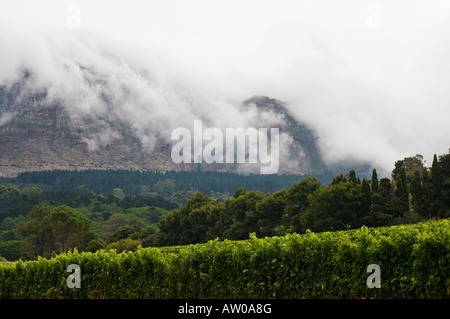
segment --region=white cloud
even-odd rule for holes
[[[246,120],[237,118],[237,106],[245,99],[256,94],[265,95],[288,102],[291,112],[317,130],[325,157],[329,162],[359,160],[368,160],[388,173],[395,160],[421,152],[430,163],[433,153],[446,153],[450,143],[449,102],[450,64],[449,60],[450,6],[447,1],[334,1],[150,1],[43,1],[12,1],[0,9],[0,82],[12,80],[21,66],[32,66],[39,76],[38,86],[51,84],[54,96],[64,95],[74,114],[88,114],[109,119],[122,118],[152,146],[155,132],[169,139],[172,127],[189,126],[197,115],[202,114],[218,127],[242,127]],[[71,13],[67,9],[73,3],[80,7],[80,29],[69,29],[67,23]],[[108,84],[88,84],[80,75],[79,65],[92,69],[91,80],[107,78]],[[98,93],[103,90],[109,92],[117,104],[113,107],[98,99]],[[374,11],[372,4],[378,8],[379,25],[374,27],[367,23]]]

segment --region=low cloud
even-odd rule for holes
[[[138,136],[147,148],[151,149],[159,139],[169,140],[171,131],[177,127],[191,127],[194,119],[202,118],[211,127],[246,127],[254,121],[256,115],[242,116],[240,109],[242,101],[254,95],[265,95],[286,102],[289,110],[297,119],[308,124],[317,132],[324,159],[331,165],[346,163],[368,162],[388,176],[395,160],[421,153],[430,164],[434,153],[442,154],[448,152],[450,131],[449,120],[450,45],[447,40],[450,30],[450,8],[446,1],[411,1],[394,4],[388,1],[379,1],[375,4],[352,0],[345,4],[328,1],[317,3],[306,1],[251,1],[243,3],[234,1],[214,5],[206,1],[157,1],[152,3],[107,1],[79,1],[80,28],[69,28],[67,20],[74,11],[67,11],[68,4],[60,1],[20,1],[2,8],[0,15],[0,83],[9,84],[17,80],[24,69],[30,70],[34,76],[29,86],[36,90],[48,88],[48,98],[65,106],[73,119],[92,118],[94,131],[91,147],[117,137],[118,130],[111,124],[119,120]],[[5,122],[11,118],[3,114],[0,121]]]

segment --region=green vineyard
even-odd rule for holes
[[[157,248],[139,248],[134,252],[118,253],[114,250],[80,253],[76,251],[58,256],[49,260],[41,258],[36,261],[10,263],[0,266],[0,298],[218,298],[443,298],[450,298],[450,219],[413,224],[376,228],[363,228],[346,231],[298,234],[292,234],[281,237],[257,238],[253,235],[250,239],[240,241],[216,240],[203,244]],[[67,266],[74,264],[80,267],[79,279],[81,288],[69,288]],[[372,263],[379,266],[381,287],[369,288],[367,280],[371,274],[367,269]]]

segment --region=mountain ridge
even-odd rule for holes
[[[197,169],[249,173],[242,170],[235,164],[194,164],[186,163],[174,164],[170,156],[171,144],[161,139],[156,141],[154,150],[150,151],[144,148],[142,142],[127,123],[118,120],[91,116],[73,117],[66,106],[57,100],[50,100],[46,89],[32,89],[29,83],[33,76],[25,71],[21,81],[0,86],[0,176],[13,177],[23,171],[62,169],[127,169],[150,170],[188,170]],[[290,114],[285,103],[269,97],[256,95],[243,101],[240,110],[242,115],[255,106],[257,116],[251,117],[250,121],[254,127],[266,127],[266,123],[261,118],[279,117],[282,121],[278,124],[281,132],[285,133],[292,141],[289,145],[289,166],[280,161],[280,173],[296,174],[321,173],[325,168],[317,144],[317,137],[312,129],[294,119]],[[103,94],[102,98],[108,101],[109,97]]]

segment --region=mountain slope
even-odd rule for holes
[[[288,110],[286,104],[280,101],[264,96],[255,96],[243,102],[243,110],[248,110],[252,104],[256,106],[258,114],[265,113],[281,116],[283,120],[278,126],[281,132],[288,134],[293,139],[289,146],[288,160],[291,164],[292,172],[299,171],[306,173],[322,174],[326,168],[321,156],[318,144],[318,138],[315,132],[305,124],[295,120]]]
[[[156,139],[153,150],[144,147],[142,136],[136,133],[132,122],[124,120],[117,116],[109,116],[113,112],[98,114],[87,113],[76,117],[71,110],[72,105],[66,105],[66,101],[50,98],[47,88],[37,88],[32,83],[33,77],[26,71],[20,81],[0,86],[0,176],[13,176],[19,172],[33,170],[89,168],[102,169],[126,169],[187,170],[196,169],[241,172],[248,172],[236,164],[193,164],[185,163],[175,164],[171,158],[171,142],[162,138]],[[287,140],[286,156],[280,159],[279,173],[289,173],[298,174],[323,172],[324,168],[317,145],[317,138],[312,130],[292,117],[283,103],[267,97],[256,96],[244,101],[240,109],[240,115],[249,119],[250,124],[255,127],[280,127],[280,132]],[[108,107],[114,107],[114,97],[101,92],[94,91]]]

